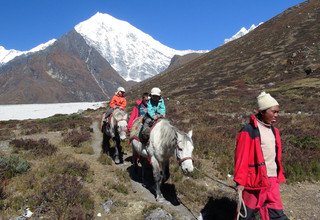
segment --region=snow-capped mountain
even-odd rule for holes
[[[98,51],[125,80],[141,81],[150,77],[156,75],[164,70],[169,66],[171,58],[175,55],[184,55],[190,53],[198,52],[203,53],[208,51],[177,50],[167,47],[127,22],[115,18],[107,14],[99,13],[99,12],[87,20],[82,22],[75,26],[75,30],[81,35],[83,36],[87,43]]]
[[[247,29],[244,27],[243,27],[234,35],[230,38],[224,40],[224,43],[227,43],[234,40],[239,38],[245,35],[256,28],[257,27],[263,23],[264,22],[262,22],[257,25],[257,26],[253,24],[251,26],[249,29]]]
[[[2,46],[0,46],[0,66],[3,64],[8,62],[18,56],[25,54],[32,53],[43,50],[54,43],[56,40],[57,39],[53,39],[45,43],[39,45],[35,47],[28,51],[20,51],[13,49],[7,50]]]

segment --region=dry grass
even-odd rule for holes
[[[73,130],[64,134],[63,135],[63,142],[64,142],[69,145],[73,147],[79,147],[83,146],[81,144],[85,142],[90,140],[91,138],[91,134],[89,131],[81,130],[80,131],[76,130]]]
[[[75,218],[77,219],[92,218],[92,211],[94,208],[94,203],[91,197],[90,191],[84,187],[84,182],[92,182],[92,172],[89,165],[73,158],[70,155],[58,154],[49,156],[44,161],[41,157],[33,158],[31,170],[23,174],[17,171],[18,176],[14,177],[16,179],[10,183],[10,188],[5,188],[5,197],[1,200],[3,209],[7,215],[12,216],[12,213],[20,212],[21,208],[28,207],[34,212],[34,217],[40,217],[48,219],[68,219]],[[20,165],[20,169],[23,167]]]

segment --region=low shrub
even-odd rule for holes
[[[59,114],[54,115],[54,116],[43,119],[36,120],[36,122],[42,125],[42,127],[47,128],[49,132],[50,131],[61,131],[70,129],[74,129],[78,127],[89,127],[92,123],[92,119],[87,117],[85,117],[79,114],[64,115],[60,114]]]
[[[50,156],[56,153],[57,152],[57,148],[56,146],[49,143],[48,140],[48,139],[43,138],[39,140],[38,141],[30,139],[15,139],[10,142],[10,146],[11,144],[15,149],[20,150],[31,151],[31,152],[33,155],[38,157],[38,156],[42,157],[46,156]]]
[[[115,172],[117,179],[119,179],[120,182],[126,183],[130,182],[130,177],[128,173],[128,172],[125,171],[120,169],[116,169],[118,170],[115,170]]]
[[[118,184],[114,184],[110,187],[113,187],[111,188],[118,192],[123,194],[126,195],[129,193],[128,189],[126,185],[121,183],[116,183]]]
[[[94,154],[94,150],[93,150],[92,146],[86,145],[87,146],[83,146],[81,147],[76,149],[75,152],[79,154],[85,154],[92,155]]]
[[[42,182],[41,187],[38,194],[29,199],[34,201],[32,209],[35,213],[35,217],[41,217],[55,219],[93,219],[94,209],[94,202],[88,190],[84,188],[83,184],[77,180],[77,178],[72,176],[66,175],[55,175]]]
[[[114,195],[112,191],[108,188],[100,188],[98,191],[98,193],[100,196],[102,200],[107,200],[113,197],[114,197]]]
[[[89,166],[87,163],[83,163],[76,161],[66,161],[68,162],[63,162],[61,165],[62,170],[61,171],[62,174],[68,174],[68,175],[77,177],[78,176],[84,178],[85,178],[88,176],[90,167]]]
[[[82,146],[80,144],[91,139],[91,133],[88,131],[84,131],[72,130],[72,131],[65,134],[64,135],[63,141],[68,144],[72,146],[73,147],[78,147]]]
[[[42,127],[39,123],[37,123],[32,120],[24,120],[26,121],[22,121],[18,124],[20,125],[20,129],[19,129],[21,134],[25,135],[29,135],[42,132],[43,128]]]
[[[106,154],[101,154],[97,160],[99,160],[97,161],[104,165],[112,165],[113,161],[112,161],[111,157],[110,157]]]
[[[16,156],[11,156],[7,157],[3,156],[0,156],[0,180],[8,179],[20,174],[27,172],[30,168],[31,167],[29,163],[29,162]]]
[[[320,150],[320,139],[319,137],[311,136],[306,136],[298,135],[296,136],[291,136],[288,138],[289,144],[293,145],[295,147],[302,149],[302,150],[307,149],[316,149]]]
[[[0,129],[0,141],[4,141],[9,139],[15,136],[14,132],[10,129]]]
[[[11,156],[7,157],[3,156],[0,156],[0,210],[3,210],[5,207],[4,199],[6,198],[5,187],[7,179],[9,179],[19,174],[21,174],[26,172],[31,168],[30,164],[26,161],[15,156]]]

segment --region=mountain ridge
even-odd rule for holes
[[[106,62],[96,50],[88,46],[83,39],[77,32],[73,30],[60,38],[55,43],[44,50],[32,54],[28,56],[21,56],[9,62],[11,64],[0,67],[0,103],[12,104],[21,103],[44,103],[67,102],[92,101],[104,101],[111,97],[118,86],[122,86],[127,87],[127,82],[120,77],[116,71]]]
[[[175,50],[164,45],[147,34],[141,31],[130,24],[128,22],[116,19],[110,15],[101,13],[98,12],[90,18],[82,22],[75,26],[75,30],[82,35],[88,44],[96,49],[126,81],[133,80],[138,82],[150,77],[156,75],[164,70],[169,66],[171,58],[175,55],[183,55],[198,52],[191,50]],[[208,51],[198,51],[200,54]],[[144,51],[140,53],[136,51]]]

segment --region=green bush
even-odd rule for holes
[[[0,156],[0,180],[11,178],[19,174],[21,174],[28,171],[29,170],[31,166],[30,165],[27,161],[15,156],[3,157],[5,156]]]
[[[289,143],[291,144],[295,147],[302,149],[316,149],[320,150],[320,139],[319,137],[311,136],[293,136],[289,138]]]

